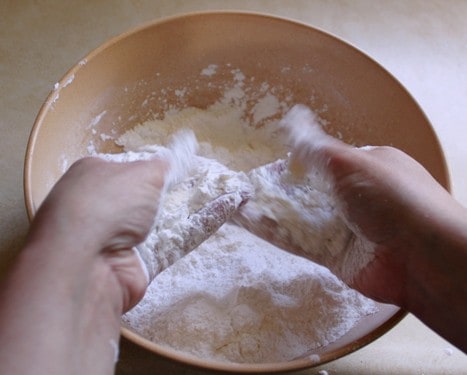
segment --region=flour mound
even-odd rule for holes
[[[311,350],[334,341],[347,331],[364,315],[376,312],[372,302],[347,287],[325,268],[299,257],[288,254],[234,225],[226,224],[218,232],[192,252],[160,274],[149,287],[143,300],[132,310],[124,316],[124,322],[127,327],[156,343],[196,355],[202,358],[241,363],[257,363],[287,361],[303,355]]]

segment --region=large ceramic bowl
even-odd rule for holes
[[[442,185],[449,189],[448,174],[440,145],[427,119],[415,101],[392,76],[365,54],[335,37],[304,24],[265,15],[231,12],[192,14],[156,21],[112,39],[92,52],[73,67],[54,88],[41,109],[33,128],[27,150],[24,179],[27,210],[31,218],[54,183],[73,161],[88,154],[90,149],[108,152],[117,151],[117,146],[101,134],[117,135],[154,116],[163,113],[170,105],[206,107],[218,99],[231,77],[231,71],[238,68],[247,78],[253,90],[264,82],[277,89],[276,94],[319,110],[329,132],[353,144],[393,145],[405,151],[423,164]],[[153,343],[125,328],[121,329],[125,337],[150,352],[179,363],[219,371],[268,373],[306,368],[338,358],[362,347],[383,334],[400,320],[404,312],[394,306],[380,305],[379,313],[365,318],[347,334],[336,342],[288,362],[260,364],[234,364],[214,362],[182,354]],[[215,64],[216,75],[209,71]]]

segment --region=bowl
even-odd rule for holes
[[[188,14],[152,22],[112,39],[92,52],[80,61],[56,84],[39,112],[31,133],[26,154],[24,178],[25,199],[28,214],[31,219],[45,196],[71,163],[92,151],[113,152],[120,150],[107,135],[117,136],[138,124],[162,114],[172,107],[192,106],[206,108],[222,96],[222,90],[232,82],[232,72],[237,71],[245,76],[251,89],[259,92],[267,81],[267,86],[277,88],[276,95],[288,101],[306,104],[319,113],[330,133],[356,145],[391,145],[402,149],[421,163],[445,187],[449,190],[449,178],[443,153],[432,127],[421,109],[403,86],[378,64],[356,48],[333,36],[307,25],[289,20],[262,14],[234,12],[210,12]],[[378,313],[364,318],[348,333],[333,343],[288,362],[245,364],[216,362],[183,354],[149,341],[127,328],[122,328],[122,336],[148,351],[180,364],[221,372],[247,373],[269,373],[304,369],[339,358],[368,344],[392,328],[406,313],[397,307],[380,304]]]

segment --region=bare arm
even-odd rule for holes
[[[0,373],[5,374],[112,374],[118,347],[121,314],[133,306],[143,295],[147,285],[147,279],[142,269],[141,263],[132,247],[143,240],[149,230],[157,208],[160,190],[163,184],[164,164],[160,161],[137,162],[128,164],[109,163],[96,159],[84,159],[73,166],[54,188],[36,215],[24,249],[0,289],[0,341],[5,344],[0,346]]]

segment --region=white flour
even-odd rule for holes
[[[312,262],[285,252],[254,236],[244,229],[231,224],[226,224],[203,244],[158,275],[149,286],[146,295],[140,303],[123,317],[124,324],[132,330],[157,343],[204,358],[243,363],[253,363],[287,361],[309,353],[313,349],[334,341],[346,333],[362,316],[376,312],[374,303],[347,287],[325,268]],[[163,120],[150,121],[131,130],[117,140],[128,151],[138,151],[147,144],[163,145],[168,136],[181,128],[193,129],[200,144],[199,155],[216,160],[233,170],[247,171],[286,156],[286,151],[280,141],[280,128],[274,121],[263,127],[250,126],[245,119],[245,107],[240,105],[244,94],[240,84],[225,93],[224,99],[205,110],[191,108],[167,113]],[[277,111],[285,110],[281,102],[265,93],[262,103],[253,108],[250,118],[262,121],[272,116],[272,106]],[[163,218],[167,223],[167,238],[177,235],[169,229],[178,219],[175,212],[167,210]],[[209,182],[202,187],[203,178],[198,174],[192,186],[195,195],[204,193],[209,187]],[[210,67],[204,74],[216,74],[216,68]],[[238,81],[243,81],[241,75],[237,72]],[[323,214],[330,214],[323,205]],[[316,221],[322,219],[317,212]]]
[[[313,349],[334,341],[343,335],[364,315],[374,312],[373,303],[347,287],[325,268],[280,250],[234,225],[226,224],[213,236],[192,252],[157,276],[149,287],[143,300],[123,318],[126,326],[150,340],[204,358],[243,363],[258,363],[288,361],[304,354]]]
[[[279,125],[275,123],[270,124],[267,128],[254,129],[242,118],[244,110],[222,103],[216,103],[207,110],[189,107],[179,111],[169,112],[163,120],[156,119],[135,127],[118,138],[117,143],[124,146],[125,151],[139,151],[147,145],[157,144],[164,145],[167,139],[178,130],[182,128],[193,130],[199,143],[198,154],[208,158],[216,159],[220,163],[233,170],[248,171],[253,167],[265,164],[275,159],[279,155],[287,155],[278,135]]]

